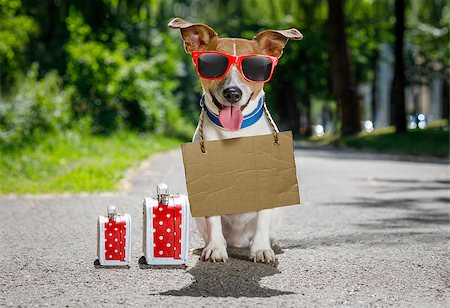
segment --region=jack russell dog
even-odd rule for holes
[[[304,36],[296,29],[262,31],[250,40],[239,38],[218,38],[218,34],[210,27],[204,24],[188,22],[176,17],[167,25],[171,28],[180,30],[186,52],[191,55],[201,82],[203,93],[201,104],[206,113],[203,122],[203,135],[205,141],[269,134],[278,129],[272,119],[265,106],[263,86],[271,77],[278,60],[281,56],[285,45],[289,39],[300,40]],[[250,247],[250,259],[256,262],[275,262],[275,254],[271,247],[276,242],[277,234],[282,222],[282,207],[237,214],[196,218],[196,224],[206,244],[201,255],[201,260],[224,261],[228,260],[227,246],[238,247]],[[200,121],[194,134],[193,141],[199,141]]]

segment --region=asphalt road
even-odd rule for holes
[[[450,172],[446,164],[398,161],[388,157],[365,154],[301,148],[296,153],[302,205],[287,207],[285,223],[281,238],[284,249],[277,254],[278,266],[253,263],[247,260],[247,250],[229,249],[230,261],[225,264],[198,261],[198,248],[202,248],[202,243],[193,224],[190,245],[192,251],[187,267],[157,268],[139,265],[142,243],[142,202],[144,195],[154,194],[156,183],[168,182],[173,192],[186,192],[180,153],[176,151],[156,155],[139,169],[129,173],[121,185],[130,191],[115,194],[0,197],[0,306],[114,306],[122,304],[132,306],[270,306],[302,307],[343,305],[352,306],[385,306],[446,307],[450,306],[449,285],[449,194]],[[108,204],[115,204],[119,209],[130,213],[133,219],[132,266],[128,269],[107,269],[93,267],[96,256],[96,216],[105,212]]]

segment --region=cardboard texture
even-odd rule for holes
[[[192,217],[211,216],[247,212],[276,207],[291,205],[300,203],[300,198],[296,174],[296,169],[293,148],[292,131],[279,133],[279,145],[274,145],[274,138],[272,134],[204,142],[206,153],[202,153],[199,142],[189,143],[181,145],[187,186]]]

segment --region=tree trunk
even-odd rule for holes
[[[148,1],[144,4],[145,6],[147,18],[146,23],[146,36],[145,40],[146,54],[146,58],[149,59],[151,55],[151,36],[152,36],[151,32],[152,26],[151,27],[152,22],[151,9],[151,5],[152,1]]]
[[[328,0],[329,17],[328,18],[329,34],[331,66],[333,89],[340,110],[341,122],[341,135],[350,135],[355,134],[361,131],[360,114],[360,108],[355,86],[352,81],[350,61],[347,44],[345,28],[344,13],[343,14],[344,7],[343,0]]]
[[[279,111],[280,119],[282,119],[282,123],[280,123],[283,128],[292,130],[294,136],[298,136],[300,131],[299,112],[298,108],[296,103],[295,90],[294,86],[291,81],[285,81],[279,89],[278,93]]]
[[[293,134],[295,137],[299,136],[300,130],[300,111],[298,107],[296,90],[292,78],[289,78],[287,68],[288,64],[280,67],[276,73],[275,79],[278,81],[271,84],[271,95],[276,97],[276,104],[278,108],[279,120],[277,124],[281,130],[292,130]],[[271,98],[265,98],[269,100]]]
[[[372,82],[371,93],[371,120],[373,124],[374,128],[377,121],[377,103],[378,95],[377,91],[378,83],[377,85],[378,73],[378,67],[379,53],[378,48],[374,53],[372,59],[373,70],[374,74]]]
[[[450,98],[450,80],[448,79],[444,79],[443,82],[442,87],[443,85],[443,95],[442,100],[443,98],[442,110],[443,118],[449,120],[450,114],[449,106]]]
[[[307,90],[305,94],[304,103],[303,113],[306,118],[307,126],[304,131],[304,136],[308,137],[312,136],[312,131],[311,124],[312,126],[311,115],[311,94],[310,89],[312,89],[312,82],[311,77],[312,79],[310,67],[308,63],[306,63],[305,81]],[[323,122],[322,125],[324,124]]]
[[[287,100],[286,100],[288,111],[290,115],[289,120],[293,133],[294,137],[299,135],[300,128],[300,124],[299,119],[300,117],[296,99],[295,90],[294,84],[290,82],[288,85],[289,90],[287,94]]]
[[[392,124],[395,125],[397,132],[402,133],[406,132],[407,128],[405,102],[405,95],[404,91],[405,87],[404,62],[403,52],[404,48],[404,33],[405,27],[404,23],[405,7],[405,0],[395,0],[395,14],[396,18],[395,29],[395,63],[394,76],[391,91],[391,100]]]

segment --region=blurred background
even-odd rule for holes
[[[169,29],[166,24],[174,17],[209,24],[222,37],[241,37],[250,39],[261,30],[297,27],[304,35],[304,40],[289,42],[271,80],[266,86],[266,101],[280,129],[293,131],[296,139],[319,146],[354,147],[386,152],[448,158],[449,78],[449,43],[450,7],[447,0],[301,0],[236,0],[220,1],[183,0],[81,0],[75,1],[53,0],[0,0],[0,176],[4,179],[0,184],[0,193],[112,190],[125,170],[151,153],[175,146],[191,137],[198,118],[201,88],[189,55],[185,54],[179,31]]]

